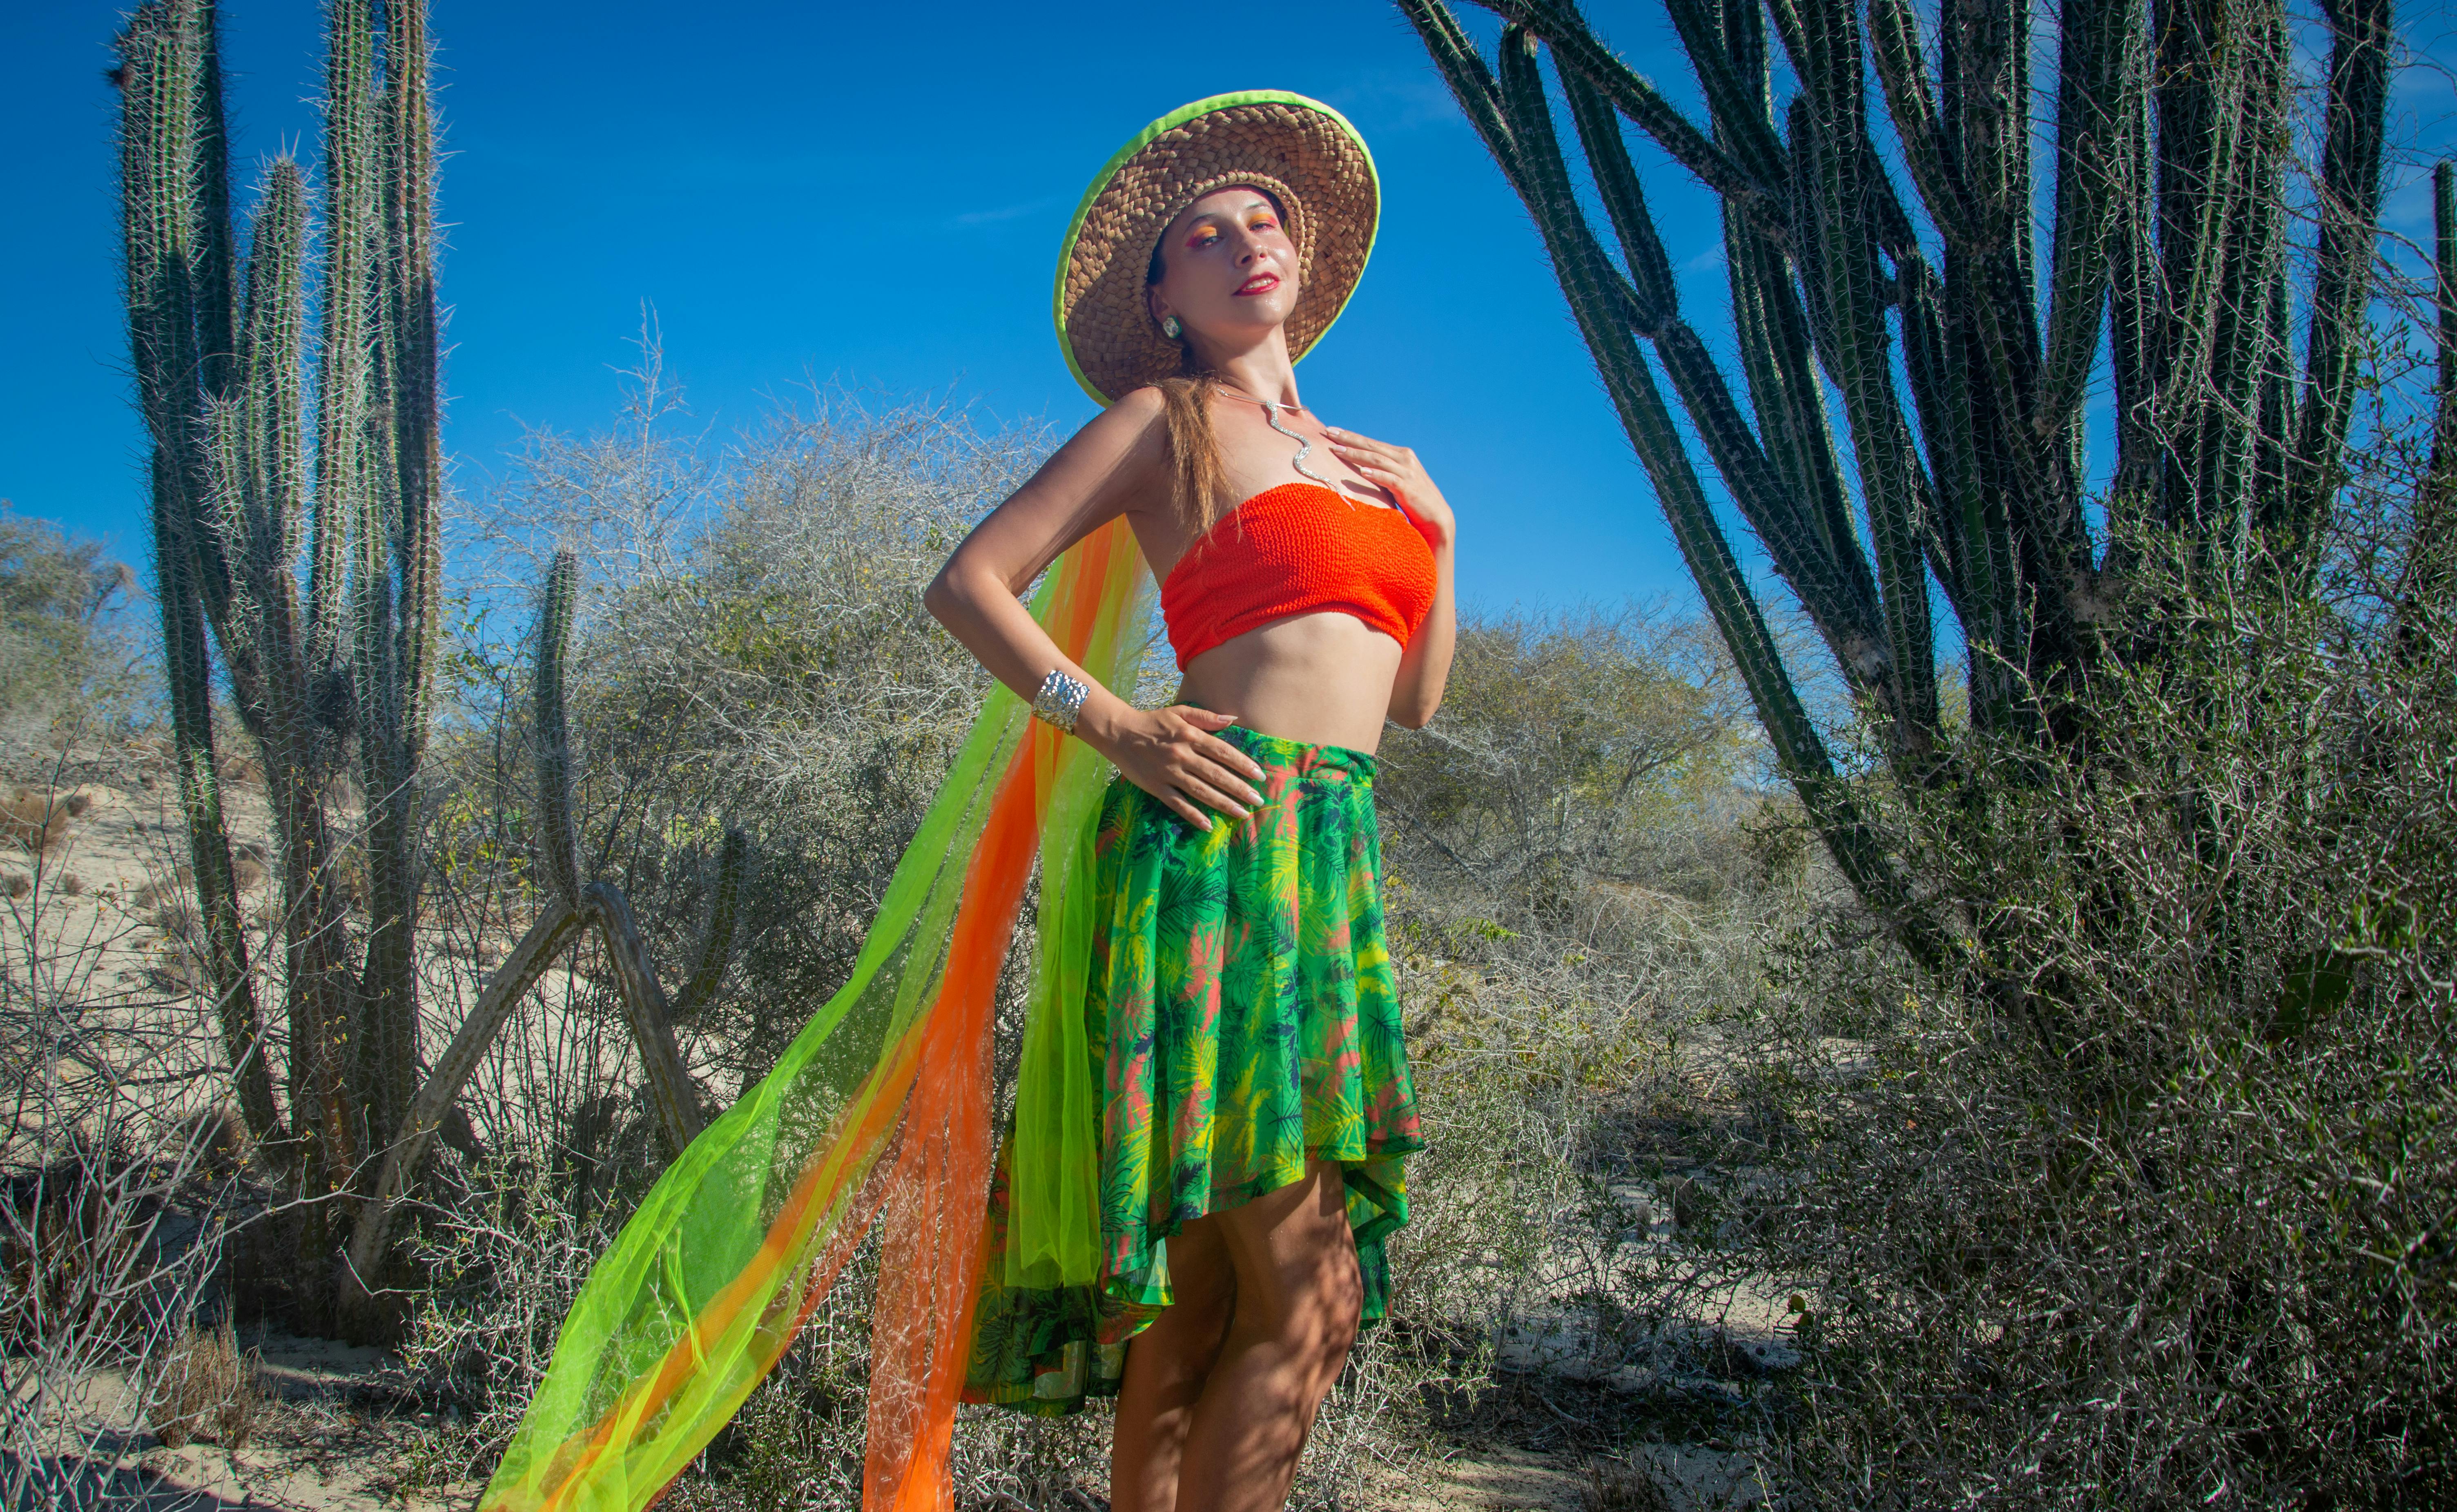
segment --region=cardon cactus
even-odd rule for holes
[[[679,1150],[706,1118],[671,1033],[673,1014],[620,890],[583,876],[564,701],[578,566],[558,555],[540,621],[536,708],[549,907],[492,980],[423,1087],[419,1075],[416,934],[421,763],[427,738],[441,569],[435,131],[424,7],[419,0],[333,0],[328,9],[322,216],[315,225],[302,173],[286,157],[269,165],[241,263],[235,259],[215,10],[208,0],[158,0],[136,10],[120,41],[122,196],[132,353],[148,430],[159,586],[183,806],[226,1045],[250,1129],[291,1160],[303,1192],[352,1197],[357,1208],[306,1204],[307,1253],[351,1235],[333,1303],[354,1330],[381,1334],[387,1325],[365,1284],[382,1273],[390,1214],[449,1107],[511,1007],[560,950],[587,926],[603,935],[662,1126]],[[283,857],[289,1057],[285,1131],[272,1086],[214,773],[215,648],[241,724],[261,751]],[[709,928],[681,992],[680,1012],[694,1012],[716,992],[730,953],[748,845],[737,831],[725,837]],[[367,883],[356,963],[340,863],[346,844],[362,846]],[[328,804],[353,749],[364,796],[363,827],[353,837]],[[319,315],[312,451],[306,400],[311,303]],[[310,246],[320,249],[321,287],[308,299]]]
[[[416,1088],[416,902],[419,762],[424,746],[438,597],[439,447],[434,224],[435,150],[423,5],[415,0],[337,0],[328,8],[325,157],[320,226],[300,170],[286,158],[269,165],[240,263],[236,256],[216,12],[209,0],[158,0],[136,10],[120,39],[121,190],[132,358],[149,434],[156,559],[180,781],[225,1039],[250,1129],[295,1157],[307,1188],[339,1188],[403,1118]],[[287,1131],[280,1131],[240,927],[212,758],[215,648],[241,725],[260,749],[281,853],[289,1043]],[[330,807],[333,780],[355,745],[365,793],[366,918],[355,964],[339,878],[347,834]],[[306,399],[310,302],[320,316],[311,463]],[[309,300],[310,260],[321,262],[322,285]]]
[[[1781,759],[1842,867],[1914,952],[1935,958],[1945,940],[1853,812],[1657,384],[1659,366],[1710,462],[1856,698],[1875,718],[1898,780],[1932,784],[1942,728],[1930,581],[1962,632],[1972,720],[2071,756],[2088,742],[2056,694],[2107,656],[2156,652],[2115,619],[2137,529],[2181,531],[2205,560],[2291,582],[2309,573],[2338,492],[2375,250],[2391,29],[2390,0],[2323,0],[2331,49],[2324,78],[2312,238],[2290,257],[2286,188],[2298,85],[2285,9],[2278,0],[2063,0],[2053,15],[2020,0],[1947,4],[1930,28],[1902,0],[1664,0],[1706,110],[1694,121],[1600,41],[1570,0],[1477,0],[1505,23],[1490,63],[1443,0],[1396,1],[1535,222],[1592,357]],[[1729,375],[1688,322],[1623,134],[1630,123],[1720,198],[1738,373]],[[2102,356],[2113,375],[2114,487],[2094,497],[2081,460],[2085,403]],[[1549,50],[1593,197],[1582,199],[1538,60]],[[2044,130],[2034,117],[2034,64],[2054,56],[2054,109]],[[2034,181],[2045,167],[2054,178],[2049,238],[2034,250]],[[1874,146],[1882,109],[1901,152],[1891,161]],[[1619,259],[1588,220],[1588,202],[1601,206]],[[1775,48],[1796,86],[1777,100]],[[2288,311],[2306,312],[2300,363]]]

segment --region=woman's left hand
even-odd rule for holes
[[[1383,443],[1336,427],[1326,427],[1325,432],[1334,452],[1357,473],[1393,494],[1437,549],[1452,545],[1455,539],[1454,512],[1412,449]]]

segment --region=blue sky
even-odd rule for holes
[[[1376,0],[1312,0],[1294,6],[694,3],[552,6],[519,0],[434,0],[447,140],[448,441],[464,488],[485,487],[528,424],[579,431],[608,425],[647,300],[697,419],[729,428],[812,377],[884,393],[950,392],[989,417],[1040,418],[1071,429],[1092,411],[1057,357],[1046,309],[1057,239],[1088,176],[1140,124],[1183,101],[1237,87],[1285,87],[1330,100],[1360,125],[1383,173],[1387,211],[1373,264],[1348,317],[1299,372],[1308,403],[1333,423],[1418,447],[1462,517],[1461,590],[1473,602],[1547,604],[1688,592],[1666,528],[1576,337],[1532,229],[1394,10]],[[116,282],[109,46],[120,10],[107,0],[19,0],[0,11],[0,200],[18,211],[0,255],[0,497],[143,556],[141,432],[128,402]],[[311,0],[232,0],[225,22],[243,182],[266,153],[315,148],[319,13]],[[1725,308],[1713,203],[1656,159],[1648,182],[1692,319],[1715,339]],[[1599,0],[1588,9],[1610,41],[1678,97],[1691,93],[1659,6]],[[2395,131],[2411,145],[2449,141],[2452,99],[2446,72],[2428,65],[2402,74]],[[2405,4],[2405,32],[2426,56],[2452,57],[2444,6]],[[2427,238],[2428,199],[2410,185],[2391,194],[2389,229]]]

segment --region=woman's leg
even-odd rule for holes
[[[1235,1279],[1229,1326],[1192,1412],[1183,1449],[1179,1495],[1167,1512],[1275,1512],[1282,1507],[1314,1415],[1343,1368],[1360,1320],[1364,1291],[1346,1214],[1344,1184],[1337,1163],[1311,1162],[1306,1178],[1234,1209],[1212,1214]]]
[[[1173,1512],[1177,1498],[1181,1457],[1196,1403],[1228,1335],[1236,1278],[1223,1239],[1221,1216],[1211,1215],[1188,1224],[1166,1242],[1172,1303],[1129,1344],[1117,1407],[1113,1440],[1111,1512]]]

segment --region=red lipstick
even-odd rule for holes
[[[1279,276],[1266,272],[1251,278],[1236,291],[1238,297],[1247,297],[1269,292],[1278,287],[1281,281]]]

